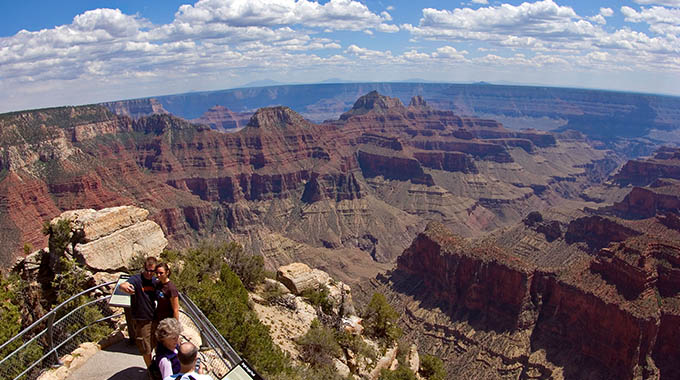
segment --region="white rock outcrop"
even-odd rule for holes
[[[323,284],[328,284],[330,281],[330,277],[327,273],[317,269],[312,269],[304,263],[293,263],[288,265],[279,267],[277,271],[277,280],[282,283],[294,294],[299,295],[307,290],[312,290],[317,288]]]
[[[129,226],[145,221],[149,213],[147,210],[133,206],[119,206],[99,210],[89,209],[70,210],[63,213],[52,221],[53,222],[59,219],[67,219],[71,221],[72,228],[75,230],[82,230],[84,234],[84,241],[87,242],[93,241]]]
[[[159,256],[168,243],[160,226],[156,223],[146,219],[149,211],[133,206],[121,206],[99,210],[86,209],[66,211],[52,221],[63,219],[70,219],[73,232],[80,234],[83,243],[76,245],[75,255],[82,259],[86,266],[95,271],[125,271],[132,258],[139,255],[146,256]]]

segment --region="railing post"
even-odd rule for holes
[[[54,342],[53,338],[54,332],[54,320],[56,316],[56,313],[52,313],[49,317],[47,323],[48,323],[47,328],[47,336],[48,344],[50,351],[54,350],[54,352],[55,362],[51,367],[58,367],[63,365],[59,357],[57,350],[54,349]]]

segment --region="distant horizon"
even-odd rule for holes
[[[392,81],[370,82],[365,81],[357,82],[346,81],[342,82],[293,83],[282,83],[269,85],[255,86],[244,86],[222,89],[193,91],[129,98],[123,98],[92,103],[72,104],[66,104],[35,108],[29,108],[0,112],[0,115],[25,112],[44,110],[67,107],[79,107],[97,105],[119,102],[150,99],[197,94],[203,94],[225,92],[243,89],[250,89],[274,87],[300,86],[346,85],[369,84],[421,84],[444,85],[474,85],[487,86],[510,87],[526,87],[547,88],[591,91],[598,92],[605,92],[676,98],[680,98],[680,95],[616,90],[593,88],[562,86],[555,86],[536,84],[502,83],[494,83],[485,81],[467,82],[453,82],[407,81]],[[222,106],[226,105],[216,104]]]
[[[143,2],[128,0],[71,0],[63,3],[27,0],[0,5],[0,112],[78,104],[93,104],[122,99],[135,99],[174,94],[244,88],[253,83],[317,84],[333,78],[345,83],[400,82],[407,78],[419,78],[426,83],[484,83],[570,88],[680,96],[680,0],[423,0],[416,2],[373,0],[192,0],[151,0]]]

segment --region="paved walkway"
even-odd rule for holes
[[[126,341],[122,341],[98,352],[79,368],[68,377],[67,380],[148,380],[145,364],[135,345],[129,345]]]

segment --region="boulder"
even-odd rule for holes
[[[149,213],[147,210],[133,206],[119,206],[98,210],[88,209],[70,210],[63,213],[52,221],[53,223],[60,219],[67,219],[71,221],[73,230],[83,230],[83,242],[90,242],[111,234],[116,231],[144,221],[147,219]]]
[[[407,366],[415,373],[419,373],[418,372],[420,366],[420,363],[418,351],[416,344],[412,344],[409,351],[406,362]]]
[[[312,269],[304,263],[293,263],[288,265],[280,267],[277,271],[277,280],[282,283],[294,294],[299,295],[305,291],[315,289],[322,285],[328,284],[330,280],[330,276],[326,273],[320,270]]]
[[[337,374],[344,378],[348,377],[350,374],[350,369],[347,364],[344,363],[340,360],[336,358],[333,361],[334,366]]]
[[[76,249],[76,255],[80,257],[88,268],[98,271],[124,271],[132,258],[139,255],[148,256],[159,256],[168,243],[159,225],[152,221],[144,221],[116,231],[111,234],[85,244],[78,245]]]

